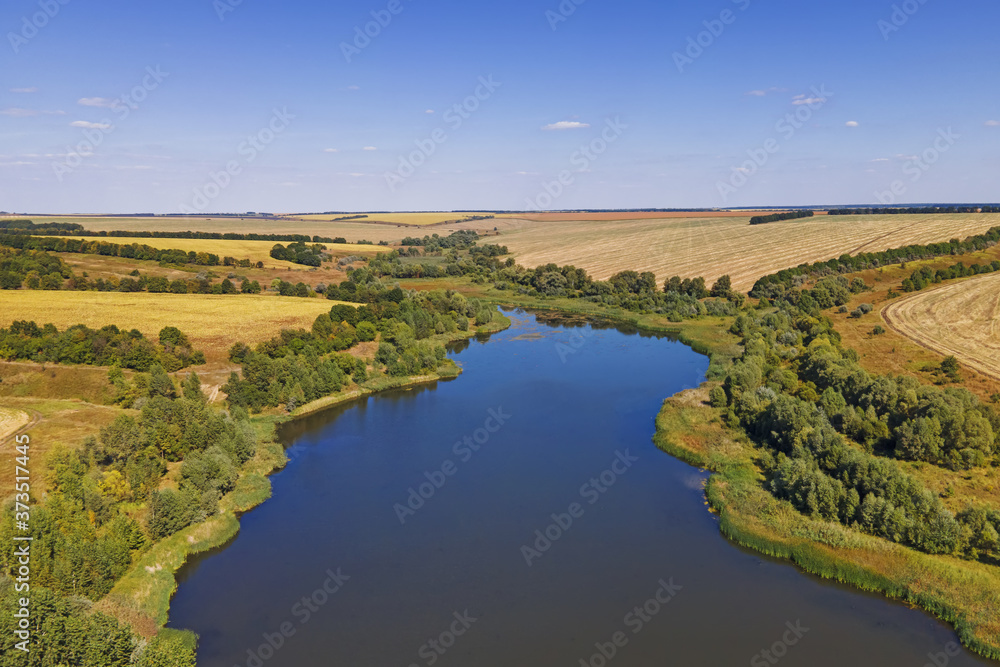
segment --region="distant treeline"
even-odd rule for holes
[[[41,223],[37,224],[30,220],[0,220],[0,230],[12,230],[32,232],[69,232],[84,231],[82,225],[71,223]]]
[[[921,214],[968,213],[993,213],[1000,212],[1000,205],[989,205],[987,206],[958,206],[938,207],[934,206],[924,207],[890,208],[845,208],[831,209],[827,215],[898,215]]]
[[[801,210],[782,213],[777,213],[764,216],[755,216],[751,218],[750,225],[757,225],[786,220],[805,218],[814,216],[814,212],[810,210]]]
[[[248,259],[238,259],[230,257],[221,258],[215,253],[187,251],[176,249],[159,249],[143,244],[118,244],[101,241],[92,241],[59,237],[38,237],[21,234],[0,234],[0,246],[25,250],[34,250],[120,257],[132,259],[157,261],[166,264],[192,264],[204,266],[239,266],[245,268],[250,268],[255,265]],[[263,262],[257,262],[258,269],[263,266]]]
[[[913,272],[909,278],[903,280],[902,289],[906,292],[920,291],[930,284],[939,283],[943,281],[957,278],[974,276],[994,272],[1000,270],[1000,261],[994,259],[993,263],[982,265],[977,263],[967,267],[964,263],[959,262],[945,269],[939,269],[935,270],[930,267],[925,266]]]
[[[424,247],[427,253],[438,252],[447,249],[465,250],[473,247],[480,238],[477,232],[470,230],[459,230],[446,237],[442,237],[438,234],[426,235],[422,238],[406,237],[400,242],[402,246],[416,247],[417,246]]]
[[[751,297],[768,298],[775,298],[796,287],[796,276],[820,276],[844,273],[848,273],[921,259],[928,259],[944,256],[966,254],[995,246],[1000,240],[1000,227],[994,227],[983,234],[969,237],[963,241],[956,239],[945,242],[909,246],[873,253],[863,253],[853,256],[846,254],[838,258],[811,264],[805,264],[762,277],[755,284],[750,293]]]
[[[220,240],[253,241],[323,243],[348,243],[343,237],[332,238],[328,237],[293,234],[220,233],[187,231],[181,232],[103,230],[99,231],[87,231],[79,225],[62,225],[52,231],[41,224],[32,228],[26,227],[12,227],[7,231],[16,232],[28,232],[36,230],[59,236],[85,236],[141,238]],[[357,241],[358,244],[375,245],[368,241]]]

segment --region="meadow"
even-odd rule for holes
[[[910,244],[943,241],[983,232],[1000,223],[1000,214],[889,215],[818,217],[749,226],[749,216],[689,218],[653,218],[626,220],[550,220],[542,222],[523,219],[498,220],[501,235],[500,242],[507,246],[520,264],[531,267],[548,263],[569,264],[588,270],[595,279],[605,279],[622,270],[653,271],[660,282],[673,275],[685,277],[703,276],[710,284],[721,275],[730,274],[734,288],[746,292],[760,276],[803,263],[834,258],[846,253],[878,251]]]
[[[939,287],[918,292],[891,303],[881,312],[885,321],[898,332],[930,350],[943,355],[954,355],[961,363],[995,379],[1000,379],[1000,304],[997,296],[1000,289],[1000,275],[988,275],[977,278],[966,279]]]
[[[210,365],[226,362],[228,349],[235,342],[240,341],[253,345],[275,336],[283,329],[309,328],[319,314],[328,312],[336,302],[320,299],[251,295],[188,295],[137,293],[17,290],[3,293],[1,298],[0,327],[6,327],[17,320],[33,320],[40,324],[53,323],[59,330],[80,323],[96,329],[111,323],[125,330],[134,328],[155,340],[163,327],[175,326],[188,335],[195,348],[204,351]]]

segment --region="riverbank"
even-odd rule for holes
[[[763,488],[764,479],[756,462],[758,451],[741,430],[729,428],[723,421],[723,409],[709,406],[708,390],[720,385],[733,361],[743,353],[738,337],[728,332],[734,318],[722,317],[672,323],[661,316],[637,314],[619,309],[603,310],[599,305],[574,299],[533,299],[490,291],[476,296],[499,303],[534,310],[573,314],[636,326],[640,330],[671,335],[711,360],[705,385],[666,399],[658,416],[654,443],[662,450],[687,463],[713,473],[705,489],[711,511],[719,515],[721,532],[731,541],[773,557],[788,559],[807,572],[892,598],[922,609],[955,628],[964,646],[984,657],[1000,661],[1000,574],[997,567],[953,557],[929,555],[846,527],[838,523],[817,521],[803,515],[786,502],[780,501]]]
[[[220,514],[203,522],[191,525],[157,543],[138,560],[95,607],[129,624],[137,634],[147,638],[156,635],[168,622],[170,601],[177,588],[176,574],[193,556],[225,545],[237,536],[240,528],[239,516],[267,501],[271,496],[270,475],[284,468],[288,461],[283,445],[276,441],[277,426],[347,402],[388,390],[420,385],[457,377],[462,370],[452,361],[448,360],[432,374],[399,378],[381,377],[350,390],[319,399],[301,406],[289,415],[267,414],[252,418],[260,441],[257,453],[242,469],[234,489],[220,500]],[[511,320],[498,312],[491,323],[469,331],[433,337],[436,342],[445,344],[500,332],[511,326]]]
[[[663,451],[712,473],[705,490],[711,510],[719,515],[721,532],[731,541],[773,557],[791,560],[804,571],[886,596],[920,608],[953,626],[966,647],[985,657],[1000,661],[1000,611],[995,603],[1000,597],[1000,574],[994,566],[947,556],[933,556],[850,529],[838,523],[813,520],[795,510],[790,503],[778,500],[762,487],[764,479],[756,463],[757,450],[745,435],[724,425],[723,410],[707,405],[708,390],[717,383],[707,383],[699,389],[680,393],[666,400],[656,422],[655,444]]]

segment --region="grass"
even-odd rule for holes
[[[137,243],[159,249],[175,249],[187,252],[205,252],[215,254],[221,257],[229,256],[238,259],[248,259],[255,263],[261,260],[267,267],[284,268],[303,268],[295,263],[271,258],[269,254],[275,243],[270,241],[252,241],[222,240],[127,237],[72,237],[88,240],[106,241],[111,243],[122,244]],[[334,256],[363,255],[373,255],[387,250],[383,247],[351,244],[323,244]]]
[[[734,288],[747,291],[760,276],[799,264],[838,257],[842,254],[875,251],[917,243],[944,241],[979,233],[1000,224],[1000,214],[825,216],[749,226],[750,213],[742,217],[651,218],[634,220],[552,219],[539,222],[528,220],[502,220],[497,223],[503,233],[497,242],[507,245],[520,264],[533,267],[549,263],[571,264],[588,270],[595,278],[604,279],[621,270],[653,271],[660,282],[673,275],[685,277],[703,276],[710,283],[725,273],[732,277]]]
[[[875,308],[873,312],[860,318],[852,318],[833,309],[826,312],[841,335],[845,346],[856,350],[859,354],[859,361],[868,371],[888,375],[910,375],[924,382],[936,382],[941,379],[933,374],[939,367],[944,355],[916,342],[891,326],[884,318],[882,312],[911,297],[907,296],[889,298],[890,289],[901,295],[901,282],[915,270],[926,266],[934,270],[948,267],[960,261],[967,265],[989,263],[1000,258],[1000,247],[960,256],[951,256],[906,263],[905,268],[894,265],[852,274],[864,279],[871,289],[853,297],[846,307],[849,313],[862,303],[874,304]],[[960,370],[961,385],[989,403],[993,394],[1000,392],[1000,383],[995,374],[984,374],[967,365]],[[958,285],[978,278],[964,278],[950,281],[944,285]],[[877,325],[886,329],[884,334],[874,336],[872,332]],[[933,287],[914,295],[929,294]]]
[[[0,443],[6,442],[7,438],[12,436],[31,421],[31,416],[27,413],[23,411],[5,407],[0,407]]]
[[[79,447],[86,437],[96,435],[101,428],[111,423],[121,411],[110,407],[96,405],[81,401],[33,398],[16,398],[4,397],[3,402],[4,410],[21,412],[31,416],[33,424],[25,431],[30,438],[30,454],[32,458],[32,493],[35,498],[42,498],[47,488],[44,463],[50,451],[57,446]],[[14,480],[12,475],[0,476],[0,499],[8,497],[13,491]],[[8,455],[13,452],[13,439],[0,443],[0,452],[6,460],[11,460]]]
[[[188,336],[196,348],[204,351],[210,363],[225,363],[229,346],[238,341],[253,345],[277,335],[283,328],[310,328],[317,315],[330,311],[335,302],[320,299],[255,295],[190,295],[101,292],[45,291],[18,290],[0,292],[0,327],[6,327],[16,320],[34,320],[40,324],[52,323],[61,329],[76,324],[84,324],[95,329],[112,323],[126,330],[135,328],[155,341],[163,326],[177,326]]]

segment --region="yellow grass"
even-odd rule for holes
[[[998,297],[1000,286],[1000,275],[991,274],[982,277],[967,279],[932,289],[928,289],[903,298],[887,306],[883,311],[883,317],[894,329],[921,345],[939,354],[956,356],[963,364],[993,378],[1000,378],[1000,303]]]
[[[348,222],[363,223],[382,223],[412,225],[422,226],[440,224],[451,222],[458,222],[472,216],[489,215],[481,213],[457,212],[412,212],[410,213],[351,213],[312,215],[288,216],[287,219],[311,221],[333,221],[339,218],[356,215],[364,215],[368,217]]]
[[[24,426],[30,422],[30,416],[25,412],[5,407],[0,407],[0,443],[4,442],[7,438],[15,433]]]
[[[328,311],[336,303],[322,299],[252,295],[185,295],[138,293],[50,291],[0,291],[0,327],[7,327],[15,320],[33,320],[40,324],[53,323],[60,329],[76,324],[84,324],[95,329],[112,323],[125,330],[135,328],[154,340],[164,326],[176,326],[186,333],[196,348],[204,351],[210,362],[224,360],[229,347],[235,342],[240,341],[253,345],[273,337],[285,328],[309,328],[318,315]]]
[[[204,252],[216,254],[220,257],[230,256],[236,259],[249,259],[254,262],[263,261],[267,267],[296,268],[304,268],[294,263],[272,259],[269,254],[275,243],[270,241],[207,240],[197,239],[107,237],[86,237],[73,237],[91,241],[95,240],[119,244],[137,243],[159,249],[175,249],[187,252]],[[324,244],[331,254],[338,255],[364,254],[369,255],[387,250],[376,246],[345,244]]]
[[[908,244],[936,242],[973,235],[1000,224],[1000,214],[951,214],[943,215],[824,216],[752,226],[747,217],[586,221],[557,221],[501,220],[497,225],[503,233],[497,242],[507,245],[521,265],[532,267],[552,262],[586,268],[595,278],[605,279],[616,272],[629,269],[654,272],[660,282],[673,275],[685,277],[704,276],[710,283],[723,274],[731,275],[735,289],[747,290],[763,275],[803,263],[835,258],[844,253],[879,251]]]

